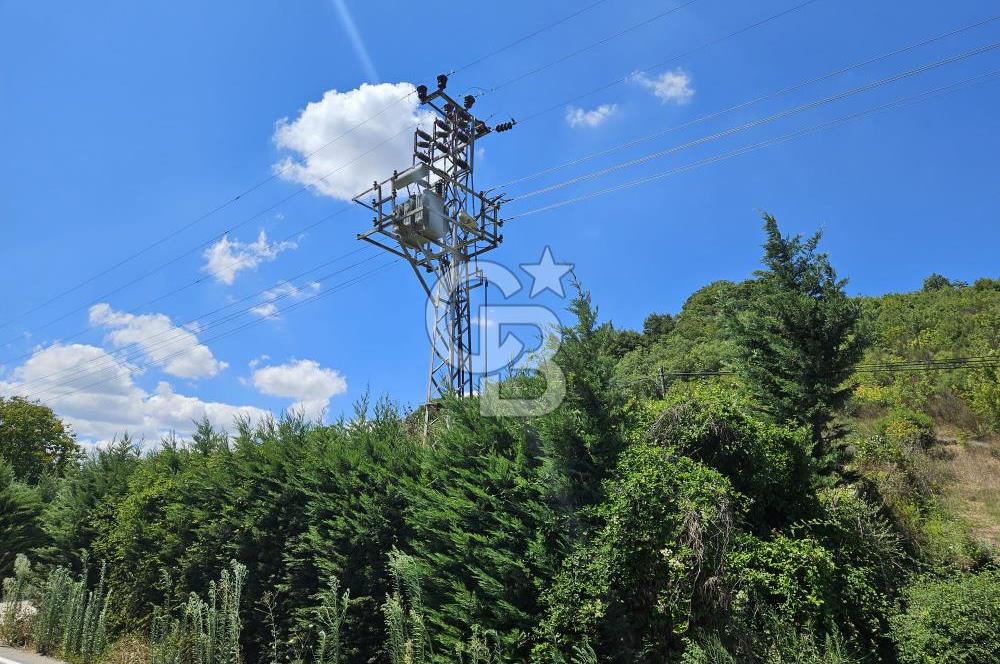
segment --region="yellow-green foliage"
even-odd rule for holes
[[[873,424],[868,432],[861,432],[854,440],[856,467],[885,503],[897,526],[905,535],[924,561],[934,566],[968,568],[980,562],[988,555],[973,538],[969,527],[946,512],[940,497],[941,481],[934,472],[934,465],[926,450],[934,439],[930,419],[925,415],[902,409],[897,409]]]
[[[1000,359],[1000,280],[982,279],[970,286],[959,284],[930,284],[922,291],[862,299],[872,338],[872,345],[864,362],[887,362],[976,357]],[[908,371],[893,373],[860,373],[856,376],[862,385],[854,393],[859,402],[891,407],[903,406],[919,410],[931,408],[939,419],[954,424],[972,424],[983,430],[1000,431],[1000,369],[990,366],[946,371]],[[971,409],[975,422],[966,422],[965,409]]]
[[[857,462],[866,465],[895,464],[899,466],[907,466],[916,452],[929,446],[934,440],[933,423],[927,415],[898,406],[887,415],[879,419],[870,427],[871,433],[862,433],[855,441]]]

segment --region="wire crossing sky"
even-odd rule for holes
[[[476,187],[531,198],[505,211],[534,221],[511,224],[492,258],[527,278],[520,265],[536,263],[547,246],[557,263],[571,263],[606,318],[636,328],[651,311],[676,312],[694,290],[716,279],[743,280],[758,266],[761,209],[773,213],[788,233],[825,229],[825,248],[856,294],[912,290],[932,271],[967,281],[996,274],[998,188],[998,49],[947,61],[1000,41],[1000,23],[990,2],[912,3],[906,9],[859,2],[772,0],[756,3],[682,1],[509,3],[499,12],[434,0],[419,6],[328,0],[275,4],[177,2],[155,7],[115,0],[95,7],[63,2],[0,4],[0,58],[15,65],[0,70],[0,118],[5,125],[0,258],[7,287],[0,312],[0,393],[27,393],[52,403],[86,441],[103,441],[126,429],[153,442],[167,430],[189,431],[191,419],[206,416],[221,424],[295,406],[331,419],[367,391],[416,405],[423,397],[427,352],[423,299],[412,278],[361,251],[355,237],[372,223],[348,198],[409,163],[413,127],[424,121],[413,87],[450,72],[449,91],[479,95],[475,110],[492,124],[518,119],[512,131],[487,137],[476,156]],[[531,301],[530,292],[511,303],[540,302],[562,316],[567,301],[550,291]],[[947,60],[916,75],[899,75]]]

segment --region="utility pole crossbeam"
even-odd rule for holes
[[[372,228],[356,237],[407,260],[434,306],[427,401],[451,395],[468,396],[474,395],[471,305],[471,290],[484,282],[474,266],[477,256],[499,246],[503,238],[499,233],[502,222],[499,216],[501,197],[488,197],[483,191],[475,191],[473,173],[476,141],[494,131],[469,112],[476,98],[468,94],[460,104],[445,92],[447,75],[437,77],[437,89],[429,94],[426,85],[416,87],[420,103],[434,113],[432,126],[415,129],[412,165],[356,196],[354,200],[374,213]]]

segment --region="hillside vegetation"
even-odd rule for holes
[[[222,433],[203,421],[191,440],[166,439],[145,454],[125,434],[107,448],[73,456],[63,427],[46,407],[14,398],[0,404],[0,576],[8,576],[0,619],[0,642],[26,644],[75,662],[235,663],[456,662],[904,663],[1000,662],[1000,579],[995,550],[1000,534],[1000,359],[1000,281],[984,279],[967,286],[933,275],[919,292],[854,298],[819,247],[820,238],[784,237],[766,216],[763,268],[743,283],[714,282],[692,295],[678,314],[650,314],[642,331],[621,330],[601,320],[587,293],[579,288],[556,360],[567,377],[567,398],[553,413],[531,419],[482,416],[476,398],[441,403],[425,440],[422,412],[405,413],[387,400],[358,402],[354,416],[326,426],[291,416]],[[502,386],[504,395],[537,393],[541,376],[511,375]],[[927,361],[979,358],[940,367]]]

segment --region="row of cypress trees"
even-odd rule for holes
[[[402,412],[387,401],[360,401],[354,416],[322,427],[293,417],[259,424],[238,423],[231,437],[203,422],[190,442],[169,439],[144,456],[126,438],[82,461],[60,484],[43,516],[47,543],[35,550],[45,566],[73,565],[80,550],[107,562],[107,631],[119,635],[142,630],[156,664],[208,664],[235,661],[236,634],[242,661],[255,663],[462,662],[769,662],[794,657],[805,664],[895,660],[888,620],[916,553],[906,549],[871,491],[842,474],[828,424],[846,395],[842,385],[860,348],[855,309],[815,239],[783,238],[769,217],[764,271],[716,307],[735,352],[735,378],[690,388],[680,385],[650,397],[623,387],[615,372],[634,339],[599,320],[589,295],[579,288],[556,360],[567,377],[566,399],[554,412],[534,419],[483,417],[475,399],[445,402],[425,442],[419,414]],[[511,376],[503,388],[527,394],[542,388],[539,376]]]

